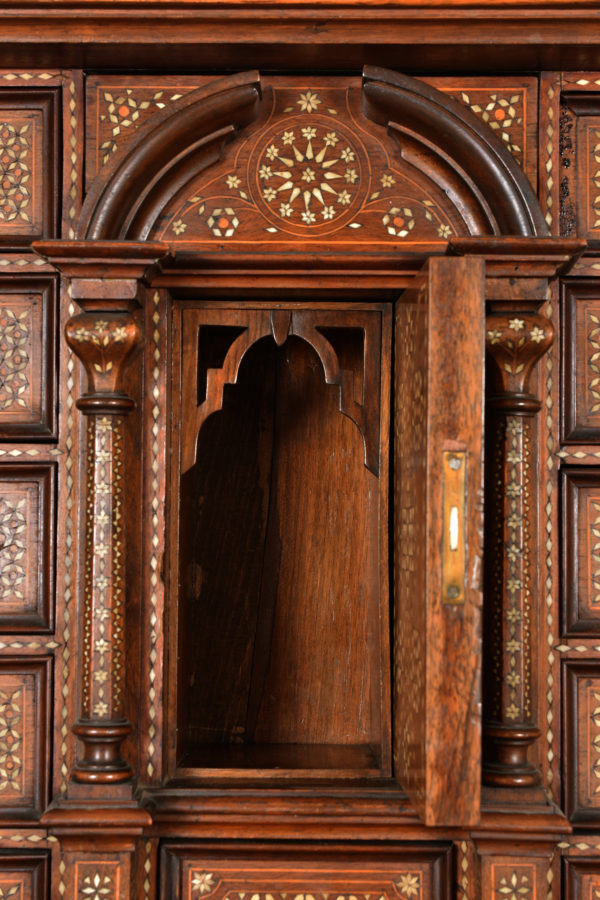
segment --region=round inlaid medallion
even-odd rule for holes
[[[248,181],[255,201],[267,219],[281,230],[297,234],[317,231],[325,233],[337,229],[350,222],[364,200],[369,187],[369,171],[368,160],[362,143],[346,128],[342,126],[333,118],[313,116],[309,118],[290,118],[276,130],[271,130],[258,141],[249,160]]]

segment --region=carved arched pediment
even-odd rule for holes
[[[290,252],[301,242],[304,251],[322,254],[327,248],[368,253],[431,252],[454,236],[515,234],[526,237],[548,233],[535,193],[518,164],[493,131],[458,103],[424,82],[381,69],[368,68],[363,78],[314,78],[309,81],[283,77],[264,80],[261,90],[256,72],[217,80],[185,95],[142,126],[134,142],[101,171],[88,192],[77,235],[90,239],[165,240],[181,248],[224,247],[233,252]]]

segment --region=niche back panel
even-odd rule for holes
[[[178,531],[179,558],[169,568],[178,573],[177,586],[171,585],[171,615],[177,623],[173,640],[171,678],[179,741],[172,749],[179,775],[186,770],[251,771],[389,773],[389,749],[387,531],[387,466],[388,390],[382,390],[382,343],[389,354],[389,327],[385,309],[218,309],[186,306],[174,314],[174,406],[181,394],[181,409],[174,414],[174,454],[172,524]]]

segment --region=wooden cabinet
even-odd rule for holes
[[[6,10],[0,99],[0,897],[76,900],[513,900],[593,898],[600,889],[600,632],[598,628],[600,331],[597,247],[600,144],[600,69],[591,4],[574,0],[568,17],[535,4],[475,6],[382,4],[277,5],[118,2],[104,9],[42,0],[43,20],[14,3]]]

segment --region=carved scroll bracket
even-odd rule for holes
[[[142,335],[133,313],[136,308],[139,282],[152,264],[169,248],[160,244],[113,244],[102,242],[54,242],[35,247],[71,279],[71,294],[83,311],[69,320],[64,327],[67,343],[83,364],[88,377],[88,389],[77,401],[77,406],[88,419],[87,429],[84,586],[81,667],[78,673],[81,690],[80,718],[72,729],[83,744],[83,752],[71,775],[74,781],[90,785],[113,785],[130,780],[132,769],[121,757],[120,746],[132,727],[125,717],[123,701],[124,673],[125,546],[124,537],[124,419],[135,404],[122,387],[125,369]]]
[[[486,318],[486,347],[492,370],[493,387],[487,399],[486,479],[487,485],[486,546],[486,606],[485,635],[487,651],[484,655],[484,782],[496,786],[532,786],[540,782],[539,772],[528,759],[528,749],[540,735],[536,720],[532,650],[535,639],[537,600],[536,571],[532,538],[536,533],[536,465],[532,449],[532,423],[542,404],[529,390],[529,382],[536,365],[554,340],[554,330],[550,321],[541,315],[520,312],[511,314],[492,314]]]

